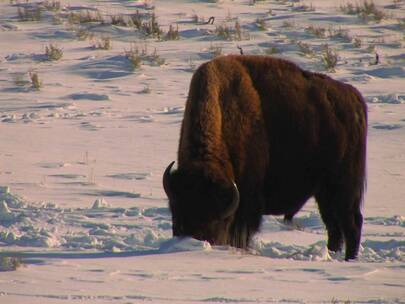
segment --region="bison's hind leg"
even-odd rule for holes
[[[361,195],[357,194],[355,189],[351,189],[351,187],[329,187],[328,190],[321,191],[316,197],[318,203],[321,216],[326,226],[328,233],[328,249],[332,251],[337,251],[341,250],[343,239],[345,240],[345,260],[355,259],[357,256],[360,244],[361,234],[363,219],[360,209],[361,201]]]
[[[356,259],[359,249],[360,243],[363,218],[359,208],[353,207],[355,208],[348,208],[348,210],[341,212],[341,223],[343,230],[344,235],[346,244],[345,260]]]

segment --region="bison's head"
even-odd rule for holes
[[[234,182],[215,179],[209,176],[202,169],[184,169],[172,170],[173,161],[167,168],[164,174],[163,181],[164,188],[169,200],[169,206],[172,214],[173,236],[190,236],[197,239],[209,241],[210,243],[219,245],[228,243],[229,231],[234,215],[239,205],[239,192]]]

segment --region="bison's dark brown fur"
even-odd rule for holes
[[[227,244],[238,247],[246,248],[253,233],[259,230],[262,214],[284,215],[289,218],[299,211],[310,197],[315,197],[328,232],[328,248],[333,251],[340,251],[344,238],[346,245],[346,259],[355,258],[358,252],[362,225],[361,205],[365,180],[367,116],[366,104],[358,91],[353,87],[321,74],[305,71],[289,61],[265,56],[224,56],[201,65],[192,78],[181,131],[178,155],[178,169],[165,171],[164,184],[173,218],[173,232],[175,236],[190,236],[216,244]],[[239,202],[232,206],[235,197],[234,182],[239,190]]]

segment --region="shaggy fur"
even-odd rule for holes
[[[285,215],[289,220],[298,212],[310,197],[315,197],[328,232],[328,248],[333,251],[340,251],[344,239],[346,246],[346,259],[355,258],[359,248],[362,224],[361,204],[365,182],[366,154],[367,111],[365,102],[359,92],[353,87],[321,74],[305,71],[289,61],[265,56],[224,56],[201,65],[192,78],[181,131],[178,155],[178,169],[170,175],[170,187],[169,204],[172,214],[174,235],[181,236],[187,235],[216,244],[227,244],[238,247],[246,248],[252,235],[259,230],[262,214]],[[238,184],[240,199],[237,211],[224,219],[222,212],[232,200],[232,182]]]

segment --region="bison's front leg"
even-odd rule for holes
[[[261,225],[262,215],[261,209],[256,211],[256,208],[252,208],[253,203],[250,200],[251,206],[250,204],[251,209],[240,208],[235,216],[229,237],[230,241],[230,245],[235,247],[247,249],[251,239],[254,234],[259,231],[260,225]]]
[[[343,243],[343,234],[337,216],[337,208],[331,203],[331,199],[327,193],[322,193],[322,192],[315,196],[318,204],[321,217],[326,227],[328,235],[328,242],[327,246],[330,251],[336,252],[341,251]]]

